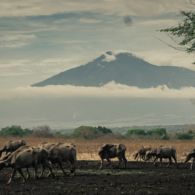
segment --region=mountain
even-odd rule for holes
[[[179,88],[189,86],[195,87],[195,71],[190,70],[185,68],[169,66],[157,66],[147,62],[129,53],[120,53],[116,55],[109,51],[92,61],[84,65],[62,72],[43,81],[34,84],[31,86],[36,86],[38,87],[50,85],[65,85],[88,86],[101,86],[111,81],[131,86],[136,86],[141,88],[145,88],[154,87],[161,85],[166,85],[170,88]]]

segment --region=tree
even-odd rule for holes
[[[146,131],[143,129],[131,129],[127,131],[126,136],[131,137],[143,137],[147,135]]]
[[[33,135],[36,137],[52,137],[51,128],[49,126],[45,125],[41,126],[40,126],[33,128]]]
[[[112,134],[112,131],[109,129],[105,127],[100,126],[96,127],[86,126],[81,126],[77,128],[76,128],[73,133],[74,138],[75,137],[78,137],[88,139],[92,139],[103,136],[110,134]]]
[[[177,25],[179,26],[168,28],[162,29],[159,31],[163,32],[167,32],[170,36],[175,38],[176,36],[179,40],[178,41],[178,44],[182,47],[178,48],[181,49],[187,52],[188,53],[194,52],[195,50],[195,13],[191,11],[188,12],[182,11],[181,14],[183,18],[182,22]]]
[[[2,128],[0,132],[0,136],[24,136],[32,134],[32,130],[28,129],[25,128],[24,130],[21,126],[13,125],[11,126]]]

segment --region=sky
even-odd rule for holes
[[[177,98],[185,98],[189,101],[187,104],[189,109],[191,104],[189,99],[193,99],[195,92],[195,88],[184,88],[180,90],[175,90],[169,89],[165,86],[160,86],[156,88],[140,89],[133,86],[125,86],[112,82],[100,88],[96,87],[52,86],[41,88],[34,88],[30,87],[31,84],[36,83],[65,70],[87,63],[107,51],[120,52],[129,52],[154,64],[162,66],[165,65],[185,67],[195,70],[194,59],[194,54],[186,54],[185,52],[176,50],[167,45],[178,46],[166,33],[159,32],[160,29],[177,25],[182,19],[180,13],[183,10],[193,10],[194,6],[190,0],[89,0],[0,0],[0,110],[4,113],[1,114],[0,127],[7,124],[20,123],[18,124],[32,125],[44,118],[44,121],[56,120],[46,114],[45,109],[52,104],[50,111],[55,107],[55,102],[61,99],[74,97],[80,99],[88,97],[98,97],[105,98],[107,103],[108,98],[117,98],[118,102],[123,98],[168,98],[172,99]],[[186,119],[186,115],[187,111],[183,113],[184,102],[182,109],[175,115],[170,123],[174,123],[175,117],[180,119],[185,115],[183,122],[192,122],[194,118]],[[75,109],[66,111],[66,117],[70,111],[69,122],[72,126],[71,119],[76,121],[78,114]],[[28,106],[28,111],[31,112],[32,107],[37,108],[36,119],[29,115],[27,120],[23,118],[28,115],[24,111]],[[92,111],[90,107],[85,119],[81,117],[78,121],[86,121]],[[43,103],[46,98],[48,102],[47,106],[41,107],[41,102]],[[158,122],[165,123],[169,115],[167,112],[164,120]],[[61,111],[55,116],[62,116],[65,111]],[[99,117],[95,116],[90,121],[96,120]],[[57,123],[59,128],[64,125],[61,119],[61,126]],[[26,102],[27,107],[24,106],[21,100]],[[152,116],[154,116],[158,108],[156,108]],[[95,99],[90,102],[96,103]],[[143,119],[147,112],[142,115]],[[16,102],[20,106],[16,107]],[[131,100],[131,106],[134,102]],[[109,104],[111,109],[113,105]],[[173,103],[169,102],[169,106]],[[174,108],[178,107],[178,103]],[[41,116],[37,115],[41,112]],[[115,120],[119,116],[115,116]]]
[[[127,51],[158,65],[171,65],[188,67],[194,69],[192,64],[194,56],[186,54],[169,47],[166,43],[176,44],[164,33],[160,33],[159,29],[176,25],[181,20],[180,11],[192,9],[191,0],[139,0],[135,2],[134,0],[64,0],[0,0],[0,88],[11,88],[29,85],[47,78],[55,74],[65,70],[85,63],[97,57],[101,54],[109,50],[114,51]]]

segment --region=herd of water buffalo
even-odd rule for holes
[[[10,184],[14,177],[17,171],[20,174],[24,182],[30,178],[30,173],[29,168],[33,168],[35,178],[42,177],[46,169],[49,171],[47,175],[48,176],[56,177],[53,171],[53,167],[59,167],[62,171],[65,176],[66,174],[63,165],[65,162],[70,164],[70,170],[71,174],[75,173],[76,164],[77,158],[76,146],[74,144],[56,143],[51,143],[45,142],[37,146],[28,146],[24,140],[17,140],[13,141],[10,141],[3,146],[0,150],[0,169],[7,167],[12,167],[12,172],[8,181],[7,184]],[[135,160],[140,160],[147,161],[152,160],[155,164],[159,158],[161,164],[163,159],[169,159],[169,165],[173,163],[177,166],[176,150],[171,147],[165,147],[153,148],[141,147],[134,155]],[[112,166],[110,158],[118,158],[119,162],[119,166],[123,165],[126,169],[127,160],[125,155],[126,151],[126,146],[123,144],[105,144],[99,149],[98,154],[101,160],[100,169],[103,168],[103,163],[105,159],[108,163],[108,165]],[[195,160],[195,149],[194,149],[186,155],[185,164],[192,159],[191,168],[193,168],[193,164]],[[41,172],[38,176],[38,168],[41,167]],[[23,172],[24,169],[26,169],[26,178]]]

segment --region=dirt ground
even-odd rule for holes
[[[103,194],[107,195],[124,194],[137,194],[141,195],[154,194],[195,194],[195,170],[191,171],[189,168],[189,164],[185,165],[180,163],[178,169],[174,166],[168,167],[166,163],[159,165],[156,168],[152,163],[138,162],[128,162],[127,169],[118,169],[115,161],[113,164],[113,169],[106,167],[102,170],[98,170],[99,162],[97,161],[79,161],[77,164],[76,176],[63,176],[61,172],[57,169],[55,178],[48,178],[44,177],[37,180],[33,178],[30,179],[23,185],[21,178],[17,175],[13,182],[9,185],[5,185],[11,172],[11,169],[5,169],[0,171],[0,195],[40,195],[47,194],[45,195],[75,194],[79,195],[83,194],[90,195],[98,195]]]

